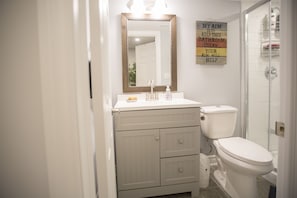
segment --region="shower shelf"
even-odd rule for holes
[[[279,40],[274,40],[270,41],[272,42],[266,41],[261,42],[261,55],[265,57],[269,56],[269,55],[271,51],[271,56],[279,56],[280,52],[280,44]]]

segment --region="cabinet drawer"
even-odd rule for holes
[[[161,145],[160,144],[161,157],[171,157],[185,155],[191,155],[198,154],[200,149],[199,147],[200,143],[200,127],[197,126],[195,127],[172,128],[166,129],[160,129]]]
[[[161,185],[167,185],[183,183],[194,182],[198,181],[199,177],[199,169],[200,171],[199,162],[199,155],[194,155],[192,156],[179,157],[171,158],[167,158],[161,159]]]
[[[135,111],[131,111],[119,112],[114,113],[115,128],[116,132],[119,132],[125,130],[151,129],[162,128],[176,127],[195,126],[200,125],[200,108],[192,108],[170,109],[148,110]]]

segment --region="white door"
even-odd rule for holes
[[[147,86],[148,80],[154,80],[156,83],[156,43],[154,42],[150,42],[152,43],[148,43],[141,45],[136,46],[136,86]]]

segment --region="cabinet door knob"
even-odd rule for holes
[[[179,169],[178,167],[178,172],[181,173],[185,172],[184,171],[184,170],[181,166]]]
[[[160,137],[158,136],[156,136],[155,139],[157,141],[159,141]]]
[[[181,144],[185,143],[184,142],[184,140],[182,139],[178,139],[178,143]]]

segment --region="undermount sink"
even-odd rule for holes
[[[195,101],[189,100],[184,98],[184,94],[181,92],[173,92],[172,95],[172,100],[166,100],[164,95],[163,93],[159,93],[159,99],[157,100],[146,100],[146,94],[144,93],[136,94],[132,94],[118,95],[118,100],[115,106],[114,107],[113,111],[131,111],[138,110],[157,109],[178,108],[200,107],[201,103]]]

